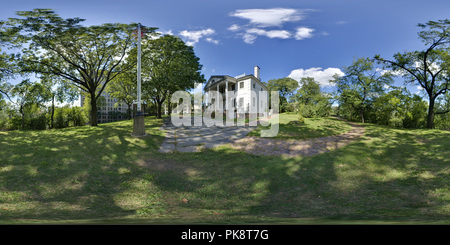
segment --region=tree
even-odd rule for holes
[[[304,77],[299,82],[300,86],[295,95],[295,100],[299,103],[300,107],[299,111],[304,117],[325,116],[329,115],[331,111],[331,106],[330,99],[331,97],[324,93],[320,90],[320,86],[313,78],[309,77]]]
[[[334,80],[331,81],[337,84],[338,92],[340,93],[339,100],[340,102],[348,105],[356,111],[358,112],[362,123],[365,122],[364,114],[366,110],[371,103],[373,98],[378,94],[383,91],[383,86],[393,83],[392,74],[388,72],[382,74],[381,70],[374,67],[374,62],[367,58],[358,58],[353,61],[352,65],[345,68],[345,75],[340,77],[338,76],[334,76]]]
[[[0,35],[6,36],[9,42],[22,47],[22,55],[19,63],[23,72],[55,75],[72,84],[89,95],[91,99],[90,121],[93,126],[97,126],[97,100],[109,82],[121,73],[133,67],[135,63],[131,62],[121,66],[126,55],[133,45],[132,31],[136,28],[136,24],[109,23],[100,25],[82,26],[83,19],[75,18],[63,19],[49,9],[35,9],[31,11],[18,11],[17,15],[24,18],[12,18],[7,22],[7,26]],[[148,32],[152,32],[157,28],[147,28]]]
[[[436,110],[441,112],[450,111],[450,94],[448,91],[444,96],[437,98],[436,103]],[[445,129],[449,130],[450,128],[450,113],[439,113],[441,114],[437,114],[435,120],[438,121],[434,124],[436,124],[436,128]]]
[[[17,98],[15,103],[18,107],[18,110],[21,115],[22,123],[21,129],[25,128],[25,118],[27,109],[29,109],[34,105],[40,106],[45,100],[45,88],[39,83],[32,83],[28,80],[24,80],[16,85],[14,87],[11,91],[12,96]]]
[[[428,23],[417,25],[424,30],[418,33],[419,38],[428,46],[427,50],[398,53],[393,56],[395,60],[387,60],[376,54],[375,59],[395,71],[400,71],[405,79],[405,83],[420,85],[425,91],[428,96],[429,101],[427,119],[427,128],[434,128],[434,118],[436,114],[444,114],[449,112],[449,110],[443,111],[437,111],[435,107],[436,100],[440,95],[444,95],[450,90],[450,56],[449,52],[450,46],[450,20],[441,20],[437,21],[429,21]]]
[[[40,75],[40,83],[44,88],[42,96],[44,101],[47,102],[51,101],[50,127],[50,128],[54,128],[55,103],[58,102],[62,103],[67,101],[68,102],[72,102],[79,98],[79,92],[73,84],[67,83],[60,79],[56,76],[52,75]]]
[[[376,98],[373,104],[373,121],[379,124],[397,127],[412,128],[420,128],[425,127],[427,103],[418,95],[410,93],[406,88],[391,87],[391,91],[387,92]]]
[[[6,96],[9,100],[10,98],[9,93],[12,88],[11,84],[7,82],[7,79],[13,76],[15,68],[13,64],[14,56],[12,56],[4,52],[0,49],[0,101],[2,101],[4,96]],[[1,109],[3,107],[0,107],[0,111]]]
[[[142,70],[143,74],[142,81],[142,85],[143,93],[154,100],[157,107],[157,117],[161,119],[162,109],[162,105],[166,99],[170,101],[171,94],[179,90],[186,90],[193,89],[196,83],[202,83],[206,80],[200,72],[202,67],[199,62],[199,58],[195,54],[192,46],[188,46],[178,37],[170,35],[165,35],[156,39],[149,40],[142,45]],[[132,55],[136,55],[135,51]]]
[[[289,77],[285,77],[286,78],[273,79],[269,80],[266,84],[267,88],[271,91],[278,91],[280,96],[280,107],[283,113],[285,111],[285,107],[289,97],[291,97],[299,85],[297,81]]]
[[[130,70],[123,73],[116,77],[109,85],[107,89],[108,93],[119,102],[116,103],[122,103],[126,104],[128,109],[127,112],[128,118],[132,118],[132,109],[133,101],[136,100],[137,94],[137,88],[136,90],[137,83],[137,79],[136,74],[134,70]]]

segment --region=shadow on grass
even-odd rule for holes
[[[142,138],[130,137],[132,121],[104,125],[94,128],[85,127],[49,132],[14,132],[0,135],[0,175],[0,220],[36,219],[41,220],[92,220],[107,219],[137,222],[148,219],[161,223],[223,222],[227,223],[289,221],[295,222],[299,219],[358,220],[416,220],[438,222],[449,222],[449,156],[450,133],[441,131],[418,131],[398,130],[375,126],[368,126],[365,136],[353,143],[338,150],[310,157],[286,158],[248,155],[225,146],[197,153],[184,153],[164,154],[157,151],[163,140],[163,133],[159,129],[161,120],[149,120],[145,127],[150,136]]]
[[[226,220],[237,221],[241,219],[256,220],[273,219],[309,219],[386,221],[404,221],[449,222],[448,166],[449,152],[444,150],[450,145],[449,134],[441,132],[396,130],[374,126],[369,128],[369,134],[362,139],[339,150],[311,157],[288,159],[277,157],[263,157],[244,154],[225,147],[200,153],[179,154],[171,155],[174,166],[164,169],[159,169],[154,183],[176,201],[171,204],[174,212],[187,220],[197,219]],[[426,137],[427,143],[417,142]],[[438,154],[429,154],[431,148]],[[185,203],[180,202],[182,198],[189,201]]]
[[[276,139],[304,139],[324,137],[344,133],[352,128],[344,121],[333,117],[311,118],[306,118],[304,123],[297,123],[299,122],[294,120],[297,118],[292,115],[281,114],[280,122],[279,127],[279,132],[275,138]],[[267,129],[270,127],[264,127],[260,126],[255,130],[248,135],[253,136],[260,136],[260,129]]]
[[[160,120],[146,120],[146,130],[152,137],[136,138],[131,136],[133,122],[129,121],[101,124],[97,127],[91,127],[87,126],[54,130],[36,131],[16,131],[0,134],[0,202],[0,219],[32,219],[47,220],[70,219],[92,219],[122,217],[135,214],[135,210],[128,210],[118,205],[115,196],[128,188],[124,183],[131,182],[143,174],[134,163],[138,156],[158,148],[163,139],[163,135],[159,128]]]

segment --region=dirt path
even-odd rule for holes
[[[347,145],[355,140],[364,134],[365,130],[364,126],[351,122],[348,123],[352,126],[352,129],[345,133],[337,135],[311,139],[299,140],[282,140],[278,139],[248,136],[233,142],[232,147],[236,149],[243,150],[249,153],[257,155],[281,155],[289,157],[304,156],[310,156],[334,150]]]

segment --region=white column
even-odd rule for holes
[[[225,95],[225,110],[228,110],[228,80],[226,80]]]
[[[219,109],[219,103],[220,105],[219,100],[219,83],[217,86],[216,97],[217,95],[215,102],[216,100],[216,109]]]

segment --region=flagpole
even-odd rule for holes
[[[137,33],[138,35],[137,56],[137,112],[134,118],[133,132],[132,135],[136,137],[140,137],[148,135],[145,132],[145,122],[144,113],[142,112],[141,103],[141,34],[142,32],[140,23],[138,23]]]
[[[141,25],[142,24],[138,23],[138,34],[137,59],[137,114],[141,114],[142,113],[141,108]]]

